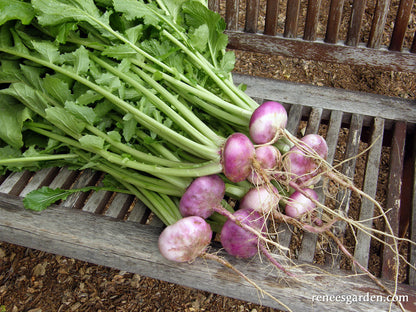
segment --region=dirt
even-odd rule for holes
[[[34,312],[57,311],[211,311],[233,311],[268,312],[276,310],[206,292],[200,291],[97,265],[6,243],[0,241],[0,311],[14,312],[23,311]],[[379,71],[371,68],[322,63],[293,58],[288,58],[236,51],[237,60],[235,72],[284,80],[380,94],[405,98],[416,99],[416,74]],[[371,265],[377,266],[377,259],[370,259]],[[393,5],[397,5],[398,1],[392,1]],[[416,19],[412,16],[412,21],[416,24]],[[382,192],[378,199],[383,200]]]

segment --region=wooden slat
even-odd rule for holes
[[[368,47],[373,48],[378,48],[380,47],[385,26],[389,9],[390,4],[391,0],[378,0],[377,3],[372,23],[371,31],[369,36]]]
[[[49,185],[49,187],[53,189],[58,188],[68,189],[73,183],[75,180],[78,173],[77,171],[71,170],[65,167],[63,167],[54,178]]]
[[[303,106],[299,105],[291,105],[288,111],[288,120],[286,128],[292,134],[296,135],[302,115]],[[283,223],[279,224],[277,229],[278,231],[278,240],[279,244],[285,247],[289,247],[293,231],[293,226]]]
[[[24,209],[20,200],[13,196],[1,195],[0,200],[0,236],[3,241],[73,258],[113,268],[202,290],[279,309],[284,309],[277,302],[266,296],[259,295],[258,291],[232,271],[220,264],[206,259],[197,259],[191,263],[174,263],[163,258],[158,249],[159,228],[131,222],[126,222],[77,210],[54,206],[40,213],[36,213]],[[317,311],[387,311],[389,303],[377,301],[362,301],[351,304],[313,300],[314,296],[338,296],[342,294],[360,295],[373,294],[380,294],[379,288],[366,277],[346,278],[342,272],[326,269],[331,274],[323,275],[321,270],[306,266],[298,267],[292,271],[306,282],[293,281],[278,270],[270,269],[270,264],[264,259],[260,260],[256,257],[247,260],[237,259],[229,256],[213,247],[210,251],[227,260],[236,268],[248,276],[262,289],[272,294],[287,305],[294,311],[302,311],[311,306]],[[415,303],[415,289],[402,285],[398,285],[398,294],[409,295],[409,302],[405,303],[409,307]],[[398,306],[392,305],[392,311],[399,311]],[[392,282],[386,284],[391,290]]]
[[[94,213],[101,213],[101,211],[103,211],[105,207],[108,203],[113,193],[108,191],[101,190],[99,191],[94,191],[91,195],[86,201],[82,208],[83,211]]]
[[[345,41],[347,45],[353,46],[357,46],[360,42],[360,38],[363,22],[367,1],[357,0],[353,0],[352,8],[350,18],[348,30],[347,37]]]
[[[287,2],[287,6],[286,17],[284,32],[284,37],[289,38],[296,38],[297,36],[298,24],[300,8],[300,0],[292,0]]]
[[[259,6],[259,0],[247,0],[246,3],[245,29],[243,30],[246,32],[252,33],[256,33],[257,31],[258,24]]]
[[[387,218],[390,224],[393,233],[389,233],[389,229],[385,229],[386,232],[397,236],[399,232],[400,208],[400,204],[402,183],[401,178],[402,180],[404,157],[404,153],[407,123],[405,121],[401,122],[400,121],[395,124],[391,147],[389,172],[387,197],[386,204],[386,208],[390,210],[387,215]],[[388,279],[393,279],[395,275],[395,268],[396,266],[394,252],[389,248],[384,248],[383,253],[382,277]],[[386,238],[386,243],[390,245],[394,243],[391,238]]]
[[[4,193],[14,195],[19,195],[20,193],[24,188],[32,175],[32,173],[28,171],[24,171],[20,172],[14,172],[9,175],[3,182],[0,186],[0,193]]]
[[[327,161],[330,165],[331,164],[333,163],[337,146],[338,139],[343,117],[343,113],[344,112],[335,110],[331,112],[331,115],[327,133],[325,138],[328,146],[328,154]]]
[[[37,189],[50,183],[56,175],[59,170],[58,168],[45,168],[36,172],[33,176],[29,182],[20,193],[19,196],[24,197],[30,192]]]
[[[355,112],[362,115],[382,117],[386,119],[401,120],[406,120],[410,123],[416,123],[416,107],[413,100],[400,99],[361,92],[356,92],[332,88],[322,87],[298,83],[294,84],[286,81],[256,77],[245,75],[233,74],[234,81],[238,84],[243,84],[247,85],[246,93],[250,96],[268,98],[282,103],[295,104],[302,104],[306,107],[315,107],[324,109],[324,114],[328,111],[343,111],[345,122],[347,117],[351,113]]]
[[[360,41],[360,37],[362,25],[362,21],[363,19],[366,6],[366,0],[354,0],[352,8],[352,10],[350,18],[350,22],[347,35],[346,44],[350,46],[357,46]]]
[[[298,256],[298,260],[312,263],[314,258],[317,240],[319,235],[308,232],[305,232],[303,236],[301,245]],[[305,135],[318,133],[319,128],[322,114],[322,109],[318,108],[312,108],[309,118],[307,127],[305,133]],[[316,185],[316,191],[318,195],[318,201],[322,203],[324,199],[324,195],[321,186],[322,186],[321,181]]]
[[[409,20],[413,4],[413,0],[401,0],[397,14],[390,44],[389,49],[393,51],[401,51]]]
[[[123,218],[129,207],[132,203],[134,197],[128,194],[118,193],[117,193],[112,200],[108,208],[105,213],[105,215],[111,217],[121,219]]]
[[[229,37],[229,48],[268,54],[281,55],[285,56],[317,61],[366,66],[388,71],[416,72],[416,53],[398,53],[384,49],[372,49],[361,46],[356,47],[339,44],[331,44],[320,41],[307,41],[300,39],[293,39],[289,40],[278,36],[265,36],[261,34],[254,34],[239,32],[225,31]]]
[[[226,21],[227,29],[230,30],[238,30],[239,18],[239,0],[227,0],[226,3]]]
[[[372,198],[375,198],[377,189],[377,185],[382,147],[384,127],[384,119],[379,118],[375,118],[372,136],[370,141],[371,149],[369,150],[366,164],[364,184],[363,187],[363,191]],[[367,267],[369,258],[371,238],[368,233],[358,230],[357,235],[357,244],[354,251],[354,257],[359,263],[365,267]],[[359,219],[362,225],[369,229],[372,229],[372,220],[374,212],[374,203],[366,198],[362,198],[361,203]]]
[[[94,185],[98,181],[100,173],[93,171],[89,169],[85,169],[81,174],[75,182],[72,188],[74,189]],[[83,192],[78,192],[73,194],[72,194],[63,202],[63,206],[67,208],[71,208],[80,209],[89,193]]]
[[[306,17],[304,33],[303,38],[305,40],[309,40],[313,41],[316,40],[318,24],[319,24],[319,17],[321,4],[321,0],[309,0],[308,3],[307,13]]]
[[[356,157],[358,153],[363,123],[363,115],[353,114],[352,117],[345,149],[343,162],[340,170],[342,174],[351,179],[353,179],[356,165]],[[338,207],[336,207],[342,214],[347,216],[349,211],[351,190],[347,189],[340,189],[336,196]],[[332,230],[337,237],[343,239],[347,227],[347,223],[343,221],[337,221]],[[339,267],[342,254],[340,250],[336,256],[332,257],[332,265],[335,267]],[[331,241],[330,246],[330,250],[337,250],[335,243]]]
[[[411,241],[416,242],[416,145],[413,141],[413,181],[412,186],[413,184],[412,201],[412,210],[410,222],[410,237],[409,237]],[[412,265],[416,267],[416,245],[411,243],[410,248],[410,253],[409,260]],[[416,270],[409,269],[409,284],[416,287]]]
[[[143,224],[147,218],[150,212],[150,210],[140,201],[136,199],[136,202],[133,207],[127,219],[129,221],[131,221],[141,223]]]
[[[220,10],[220,5],[219,0],[209,0],[208,3],[208,8],[213,11],[218,13]]]
[[[265,20],[265,27],[264,34],[273,36],[277,34],[278,19],[279,5],[279,0],[267,0],[267,4]]]
[[[287,130],[291,133],[295,135],[296,135],[300,121],[302,117],[302,113],[303,107],[302,105],[291,105],[288,114],[288,121],[286,127]]]
[[[343,8],[344,4],[344,0],[331,0],[329,12],[327,25],[325,38],[325,42],[330,43],[337,43],[339,31],[342,19]]]

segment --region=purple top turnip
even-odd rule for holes
[[[304,213],[312,211],[316,208],[316,204],[309,198],[300,192],[296,190],[289,198],[286,205],[285,210],[285,214],[291,217],[295,218],[299,218]],[[302,190],[309,196],[316,201],[318,201],[318,195],[313,189],[307,188]]]
[[[272,141],[276,136],[277,131],[286,127],[288,118],[287,113],[283,105],[277,102],[271,101],[267,101],[258,107],[253,113],[250,120],[249,125],[249,130],[251,139],[257,144],[264,144]]]
[[[246,135],[237,132],[229,136],[223,148],[222,155],[223,174],[231,181],[235,183],[243,181],[247,178],[251,171],[252,160],[255,156],[255,150],[254,146],[250,140]]]
[[[260,250],[258,245],[260,240],[258,236],[244,229],[231,220],[227,220],[224,225],[221,232],[220,239],[223,247],[231,255],[242,258],[248,258],[253,256]],[[240,222],[246,224],[262,233],[266,232],[266,221],[258,212],[247,209],[240,209],[233,214]]]
[[[250,209],[258,212],[262,214],[267,215],[274,210],[278,206],[280,198],[278,191],[275,187],[265,186],[259,186],[261,187],[256,187],[249,190],[243,198],[241,199],[239,207],[241,209]]]
[[[255,149],[256,160],[264,174],[268,175],[272,169],[276,168],[281,161],[281,154],[279,150],[275,147],[271,145],[263,145],[265,146],[260,146]],[[247,178],[248,181],[255,185],[259,185],[264,183],[265,181],[261,174],[257,169],[253,167],[250,174]]]
[[[328,153],[328,147],[324,138],[317,134],[310,134],[305,136],[300,140],[299,145],[295,145],[285,156],[283,160],[283,164],[286,172],[290,173],[290,178],[300,185],[308,186],[316,182],[313,178],[320,172],[320,161],[326,160]]]
[[[180,212],[182,216],[199,216],[205,219],[209,217],[214,212],[214,208],[221,205],[221,200],[223,199],[225,192],[225,184],[219,176],[215,175],[210,175],[208,176],[198,177],[189,186],[181,198],[179,205]]]
[[[204,253],[211,241],[212,237],[212,231],[210,226],[203,218],[196,216],[191,216],[182,219],[164,229],[159,237],[158,245],[161,253],[166,259],[178,262],[190,262],[194,260],[199,256]]]

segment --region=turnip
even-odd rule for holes
[[[250,209],[258,212],[264,215],[268,215],[275,210],[279,203],[280,197],[278,191],[275,187],[262,185],[262,186],[257,187],[250,189],[242,199],[241,199],[239,207],[241,209]]]
[[[231,255],[242,258],[248,258],[254,256],[259,250],[259,237],[249,232],[230,220],[227,220],[222,229],[220,238],[223,247]],[[262,215],[255,211],[248,209],[239,209],[233,215],[242,223],[246,224],[262,233],[266,233],[266,220]]]
[[[288,198],[287,203],[285,209],[285,214],[289,216],[294,218],[298,218],[305,213],[313,211],[316,207],[316,204],[310,199],[311,198],[318,202],[318,195],[313,189],[307,188],[303,190],[309,197],[306,196],[300,192],[296,191]]]
[[[210,243],[212,238],[212,231],[210,226],[203,218],[196,216],[192,216],[181,219],[173,224],[166,227],[159,236],[158,244],[161,254],[168,260],[179,262],[190,262],[194,260],[199,256],[203,254]]]
[[[235,215],[223,207],[221,203],[225,190],[225,184],[219,176],[213,175],[208,175],[210,176],[199,177],[194,180],[187,189],[180,200],[179,207],[181,213],[183,217],[192,216],[198,216],[202,218],[207,218],[216,212],[226,217],[229,221],[234,223],[239,227],[243,228],[246,231],[257,237],[262,241],[277,245],[266,237],[262,236],[258,229],[238,220]]]
[[[254,235],[232,221],[228,220],[225,223],[222,229],[220,237],[221,243],[225,250],[230,254],[239,258],[250,258],[260,252],[275,266],[290,276],[295,276],[279,263],[276,261],[267,248],[263,240],[259,240],[258,236]],[[250,209],[239,209],[233,214],[240,222],[258,230],[264,236],[266,235],[267,227],[267,220],[259,213]]]
[[[225,193],[225,184],[219,176],[215,175],[210,175],[196,178],[189,186],[181,198],[179,205],[180,212],[184,217],[189,216],[199,216],[205,219],[209,217],[215,210],[221,206],[221,202]]]
[[[254,110],[249,123],[249,131],[251,139],[257,144],[261,144],[270,143],[277,139],[277,133],[280,129],[284,129],[286,127],[288,118],[287,113],[283,105],[277,102],[271,101],[267,101]]]
[[[264,183],[267,178],[266,178],[272,171],[274,169],[279,165],[281,161],[281,157],[282,157],[280,152],[277,148],[272,145],[265,145],[255,148],[255,162],[249,175],[247,178],[248,181],[255,185],[259,185]]]
[[[222,153],[222,158],[223,172],[226,177],[231,181],[237,183],[245,180],[251,172],[252,162],[255,156],[255,149],[253,144],[247,136],[241,133],[237,132],[229,136],[223,148]]]
[[[294,180],[298,185],[308,186],[316,183],[319,178],[316,178],[321,170],[321,162],[327,159],[328,151],[328,147],[324,138],[317,134],[310,134],[303,137],[297,145],[293,146],[283,159],[283,165],[285,170],[288,174],[289,179]]]

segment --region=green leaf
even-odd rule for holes
[[[196,29],[197,28],[204,24],[208,26],[209,32],[209,38],[208,45],[211,58],[215,65],[220,51],[225,50],[228,42],[228,37],[224,33],[226,25],[224,21],[220,15],[214,12],[209,10],[205,5],[198,1],[188,1],[183,4],[183,10],[185,14],[185,17],[187,24]]]
[[[207,24],[203,24],[196,28],[195,30],[190,36],[190,42],[192,45],[194,47],[199,51],[201,52],[205,50],[209,40],[209,29]]]
[[[33,191],[32,191],[26,195],[23,199],[23,203],[25,208],[30,210],[37,211],[42,211],[46,209],[56,202],[60,200],[64,200],[70,195],[77,192],[85,192],[100,189],[97,187],[89,187],[81,188],[77,189],[65,190],[59,188],[53,189],[45,186],[41,188]]]
[[[30,112],[25,106],[20,103],[14,98],[8,95],[0,94],[0,138],[5,142],[13,147],[17,148],[21,148],[23,145],[22,133],[22,129],[24,121],[31,118]]]
[[[114,7],[117,12],[122,12],[127,20],[133,20],[139,18],[143,18],[145,24],[157,26],[160,21],[160,17],[155,12],[159,9],[152,4],[146,4],[141,0],[114,0]]]
[[[107,46],[105,49],[102,54],[106,56],[112,57],[118,59],[118,60],[122,60],[122,59],[136,56],[137,52],[130,46],[126,44],[122,45],[110,46]]]
[[[25,2],[16,0],[0,0],[0,25],[2,25],[8,21],[13,20],[21,20],[22,24],[27,25],[31,22],[35,15],[35,13],[30,3]]]
[[[72,99],[72,95],[70,90],[68,84],[56,77],[48,75],[43,79],[44,85],[43,85],[46,92],[55,99],[58,100],[61,105],[62,105],[67,101],[68,101]]]
[[[105,149],[104,148],[104,143],[105,143],[104,139],[94,135],[88,135],[85,135],[80,138],[79,141],[83,147],[101,150]]]
[[[83,46],[82,46],[72,53],[75,58],[74,63],[74,71],[79,75],[86,74],[89,68],[90,61],[87,49]]]
[[[50,122],[62,130],[66,133],[73,137],[77,137],[81,134],[85,127],[85,123],[78,118],[73,115],[68,113],[66,109],[59,107],[53,107],[45,109],[46,116],[45,118]]]
[[[68,100],[65,104],[65,109],[78,118],[82,120],[91,125],[95,123],[97,117],[93,109],[93,108],[86,106],[81,106],[76,104],[76,103],[69,101]]]
[[[51,42],[47,41],[32,41],[32,44],[36,51],[39,52],[40,57],[47,60],[51,63],[55,63],[59,61],[60,57],[60,54],[57,46]]]

